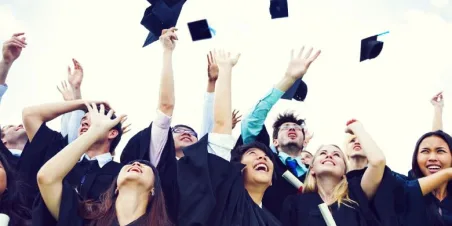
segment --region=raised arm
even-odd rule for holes
[[[452,180],[452,168],[448,168],[441,170],[438,172],[428,176],[420,178],[418,180],[422,193],[425,196],[449,181]]]
[[[443,130],[443,117],[442,119],[443,113],[444,102],[443,99],[443,94],[444,93],[440,92],[434,96],[431,100],[431,102],[434,108],[434,115],[433,120],[432,131],[441,130]]]
[[[26,47],[27,43],[26,42],[26,38],[22,36],[26,33],[15,33],[10,39],[3,43],[2,54],[2,58],[0,61],[0,100],[3,95],[6,91],[7,88],[6,81],[7,76],[10,69],[15,60],[21,55],[22,49]]]
[[[351,133],[356,135],[359,140],[363,150],[368,160],[368,167],[365,172],[361,180],[361,186],[368,199],[373,198],[382,180],[384,173],[386,162],[385,155],[364,128],[361,123],[355,120],[352,120],[347,123],[347,132]]]
[[[69,87],[66,82],[62,82],[62,87],[58,89],[62,95],[65,101],[73,100],[77,100],[82,98],[81,91],[81,86],[83,79],[84,74],[83,69],[80,63],[76,60],[72,59],[74,67],[73,71],[69,65],[67,78],[69,85]],[[62,116],[61,128],[61,132],[64,136],[68,135],[68,141],[69,143],[75,140],[78,136],[78,130],[80,122],[84,115],[84,112],[80,110],[69,112]]]
[[[24,108],[22,115],[23,122],[26,129],[26,131],[29,141],[31,141],[40,127],[44,122],[48,122],[61,115],[75,110],[79,110],[84,108],[84,102],[81,100],[74,100],[72,101],[60,102],[54,103],[42,104],[28,107]]]
[[[87,132],[83,133],[80,137],[66,147],[43,165],[39,171],[37,176],[40,193],[49,211],[56,220],[58,220],[60,208],[60,204],[62,200],[62,183],[65,176],[69,173],[79,160],[82,155],[96,142],[101,139],[116,125],[124,118],[124,116],[118,117],[112,120],[113,111],[111,109],[106,115],[104,105],[101,105],[99,110],[96,105],[97,104],[86,105],[86,106],[90,115],[91,124]]]
[[[204,98],[203,112],[201,132],[200,131],[199,137],[203,137],[206,134],[212,131],[214,122],[213,121],[214,98],[215,92],[215,88],[216,82],[218,78],[219,70],[218,66],[211,50],[207,56],[208,68],[208,74],[207,89]]]
[[[232,109],[231,104],[231,79],[232,69],[238,61],[240,54],[238,54],[235,56],[231,56],[231,53],[228,53],[223,50],[215,51],[215,58],[218,64],[219,68],[219,74],[218,83],[216,89],[214,105],[214,120],[213,133],[224,134],[232,134],[232,117],[231,113]]]
[[[285,92],[294,84],[296,80],[303,78],[311,64],[317,59],[321,52],[318,51],[312,54],[313,49],[311,47],[307,53],[303,56],[304,46],[297,55],[292,49],[291,59],[287,68],[285,75],[263,99],[261,99],[248,116],[243,119],[241,129],[241,133],[244,144],[253,142],[260,132],[265,122],[266,117],[271,109]]]

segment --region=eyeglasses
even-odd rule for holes
[[[284,131],[286,130],[293,129],[298,131],[302,131],[303,129],[303,127],[299,125],[295,124],[284,124],[286,125],[282,125],[280,128],[280,131]]]
[[[197,133],[192,130],[185,128],[177,127],[179,128],[173,128],[172,131],[174,133],[180,133],[178,134],[186,133],[190,134],[192,136],[197,137]]]

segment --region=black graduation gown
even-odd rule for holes
[[[18,162],[20,157],[13,155],[9,150],[3,143],[4,142],[0,142],[0,153],[2,153],[4,157],[5,157],[11,167],[12,166],[15,170]]]
[[[282,176],[288,169],[286,165],[280,160],[279,156],[275,152],[274,157],[274,171],[276,175],[276,180],[273,181],[273,185],[268,188],[265,193],[263,199],[263,204],[275,217],[279,218],[281,215],[281,211],[284,202],[286,198],[290,195],[294,195],[298,193],[298,189],[297,189],[291,184],[285,180]],[[270,145],[270,137],[267,131],[265,126],[263,126],[261,131],[255,140],[267,145]],[[236,148],[244,143],[241,136],[240,136],[236,144]],[[304,174],[297,178],[302,182],[304,182],[305,176]]]
[[[337,202],[329,206],[337,226],[370,226],[379,225],[378,221],[374,213],[371,211],[369,202],[364,192],[361,187],[361,177],[355,176],[351,176],[347,174],[349,197],[359,205],[347,203],[348,207],[342,202],[339,208]],[[323,202],[320,196],[316,191],[311,193],[304,193],[300,195],[293,195],[288,197],[284,203],[281,217],[284,226],[291,226],[295,225],[300,226],[327,226],[322,216],[318,205],[323,203]]]
[[[39,191],[37,184],[37,174],[40,168],[51,158],[64,148],[68,143],[67,136],[63,137],[61,133],[54,131],[47,127],[46,123],[43,123],[31,142],[27,142],[18,164],[19,172],[26,182],[28,182],[32,187],[31,191],[35,197]],[[82,190],[87,191],[81,194],[83,199],[97,199],[112,183],[118,174],[122,167],[122,164],[112,161],[101,168],[91,171],[86,177]],[[79,162],[69,173],[66,178],[74,188],[79,185],[82,177],[79,172]]]
[[[178,224],[181,226],[239,226],[277,226],[281,224],[271,213],[255,204],[245,189],[241,170],[245,167],[242,164],[229,162],[220,157],[208,153],[208,134],[199,141],[193,145],[184,148],[184,157],[179,160],[178,165],[178,173],[177,177],[180,195],[180,208]]]
[[[32,220],[33,226],[80,226],[89,225],[90,221],[82,218],[79,214],[79,210],[81,198],[79,195],[67,181],[63,182],[62,200],[60,204],[59,221],[57,222],[50,213],[41,196],[38,196],[35,202],[35,208],[33,212]],[[138,226],[143,221],[143,217],[141,217],[133,222],[126,226]],[[112,225],[113,226],[120,226],[116,219]]]
[[[168,133],[168,138],[163,151],[159,162],[156,167],[159,173],[159,174],[167,208],[167,212],[170,218],[173,222],[177,222],[178,202],[179,204],[177,185],[177,162],[174,142],[171,130],[171,128]],[[120,159],[121,163],[126,164],[134,160],[143,160],[150,161],[150,156],[149,156],[151,136],[152,126],[152,122],[148,127],[140,131],[129,140],[122,153]]]

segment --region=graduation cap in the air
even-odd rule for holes
[[[147,37],[143,46],[144,47],[152,43],[158,39],[163,29],[168,29],[175,26],[176,24],[183,6],[186,0],[180,0],[177,2],[174,1],[170,3],[173,5],[168,5],[165,1],[161,0],[148,0],[152,5],[146,9],[144,15],[142,19],[141,24],[149,30],[149,33]]]
[[[389,31],[377,35],[371,36],[361,40],[360,63],[361,62],[365,60],[368,60],[376,58],[381,52],[383,48],[384,43],[380,40],[378,40],[378,37],[389,33]]]
[[[298,101],[304,101],[307,95],[308,89],[308,88],[305,82],[300,79],[298,79],[285,93],[281,98],[284,99],[290,100],[294,99]]]
[[[212,28],[209,25],[207,20],[205,19],[200,20],[191,22],[188,23],[188,28],[193,41],[197,41],[211,38],[215,35],[216,31]]]
[[[283,18],[288,17],[288,5],[287,0],[270,0],[270,8],[269,8],[271,16],[272,19]]]

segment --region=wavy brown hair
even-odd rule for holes
[[[83,218],[90,221],[89,226],[99,226],[112,225],[117,217],[116,214],[115,204],[117,197],[115,191],[117,187],[117,177],[108,190],[102,194],[99,201],[88,200],[80,203],[80,213]],[[149,195],[147,208],[146,210],[145,217],[141,218],[137,225],[149,226],[147,225],[160,226],[173,226],[173,223],[169,219],[162,189],[159,175],[156,168],[147,161],[139,160],[128,162],[130,164],[137,162],[147,165],[152,169],[154,176],[154,195]]]

